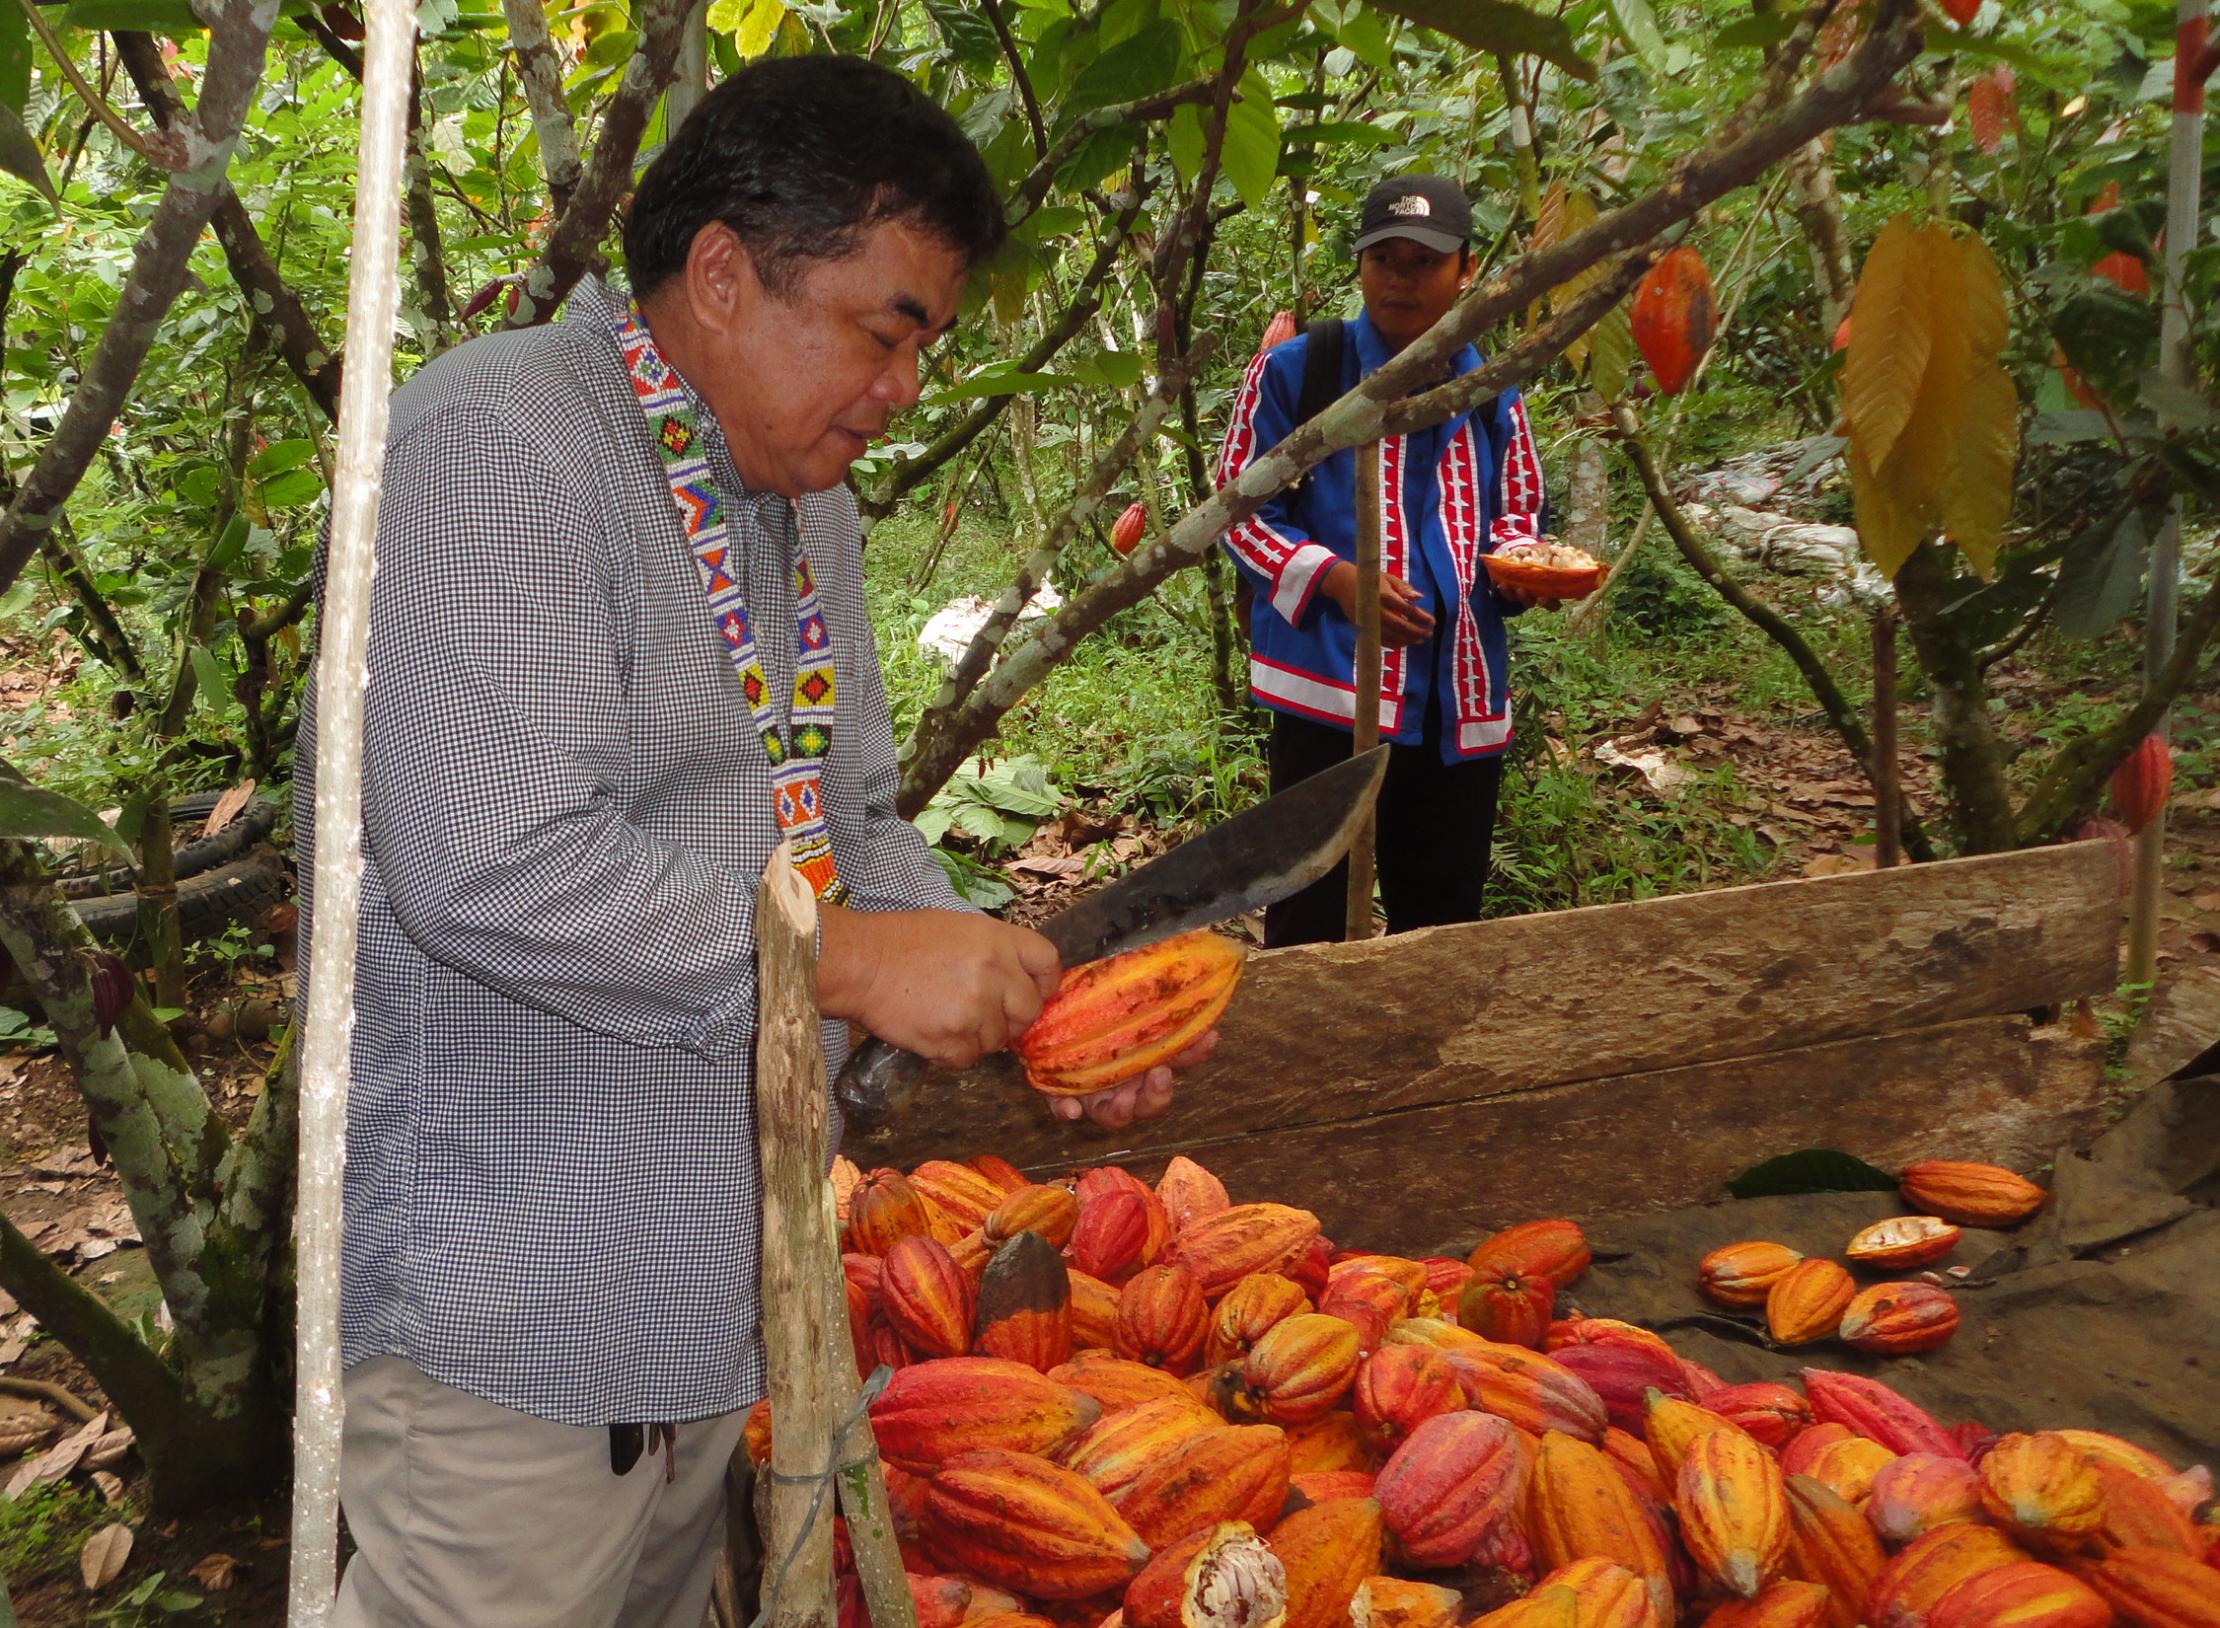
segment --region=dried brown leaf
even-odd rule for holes
[[[228,790],[221,796],[204,823],[201,833],[203,839],[217,834],[230,824],[247,805],[256,787],[256,779],[249,777]]]
[[[74,1471],[94,1444],[108,1431],[108,1416],[104,1411],[42,1454],[20,1466],[0,1496],[12,1501],[33,1486],[59,1480]]]
[[[96,1470],[91,1473],[90,1478],[101,1495],[104,1502],[112,1505],[121,1501],[125,1493],[125,1484],[119,1476],[107,1470]]]
[[[132,1550],[133,1534],[128,1525],[118,1522],[101,1528],[88,1537],[80,1554],[80,1570],[86,1589],[97,1592],[113,1582],[123,1569]]]
[[[0,1419],[0,1457],[15,1457],[46,1441],[51,1437],[59,1422],[54,1416],[38,1408],[9,1413]]]
[[[238,1563],[235,1558],[225,1553],[217,1552],[209,1555],[189,1570],[190,1577],[211,1593],[225,1591],[231,1587]]]
[[[121,1462],[135,1442],[135,1434],[128,1426],[107,1433],[96,1441],[87,1451],[82,1461],[82,1467],[91,1470],[106,1470]]]

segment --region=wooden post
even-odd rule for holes
[[[1378,743],[1381,678],[1381,540],[1380,445],[1376,443],[1355,448],[1356,569],[1355,616],[1357,634],[1353,673],[1352,753],[1360,756]],[[1353,941],[1372,937],[1377,814],[1369,811],[1349,850],[1345,939]]]
[[[825,1497],[811,1520],[812,1478],[824,1471],[835,1420],[826,1352],[831,1341],[825,1278],[834,1248],[828,1222],[827,1084],[816,999],[816,901],[783,842],[772,856],[759,886],[756,911],[759,1004],[756,1097],[763,1190],[762,1307],[773,1430],[762,1590],[772,1628],[830,1628],[835,1619],[831,1564],[833,1500]],[[841,1327],[839,1346],[848,1349],[847,1330]]]
[[[1897,738],[1898,712],[1896,686],[1897,671],[1896,616],[1893,607],[1884,607],[1875,613],[1872,624],[1874,684],[1872,746],[1876,817],[1876,868],[1891,868],[1902,863],[1901,816]]]

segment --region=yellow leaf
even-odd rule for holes
[[[783,0],[755,0],[734,36],[735,49],[743,60],[751,60],[762,55],[768,48],[786,14]]]
[[[1923,538],[1923,529],[1916,516],[1906,514],[1893,491],[1868,464],[1854,440],[1845,450],[1846,463],[1850,474],[1856,527],[1863,550],[1884,575],[1892,579]]]
[[[1564,236],[1564,211],[1568,192],[1562,181],[1554,181],[1542,195],[1538,205],[1535,226],[1528,243],[1528,253],[1538,253],[1556,245]],[[1538,299],[1529,304],[1526,325],[1529,331],[1539,323],[1544,300]]]
[[[1968,303],[1963,258],[1947,227],[1937,224],[1914,231],[1907,248],[1907,266],[1917,266],[1923,292],[1922,310],[1929,348],[1909,415],[1889,454],[1873,460],[1876,470],[1893,491],[1902,510],[1926,529],[1937,522],[1940,495],[1953,459],[1969,376]]]
[[[2008,341],[2008,320],[2001,274],[1991,253],[1979,237],[1970,234],[1958,241],[1958,263],[1965,287],[1965,332],[1968,348],[1975,364],[1992,361],[2001,355]]]
[[[2010,513],[2019,434],[2019,401],[2010,375],[1993,361],[1978,364],[1969,380],[1954,444],[1954,457],[1940,496],[1940,520],[1950,537],[1984,580],[1993,575],[1996,553]]]
[[[1868,255],[1853,297],[1850,338],[1843,369],[1843,409],[1851,441],[1876,469],[1888,456],[1910,420],[1932,344],[1927,314],[1927,263],[1915,250],[1915,232],[1909,216],[1899,216],[1884,227]]]

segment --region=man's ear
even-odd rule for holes
[[[711,332],[727,333],[762,296],[762,287],[747,247],[728,224],[713,220],[700,227],[692,240],[681,277],[695,320]]]

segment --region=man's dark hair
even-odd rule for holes
[[[713,221],[728,225],[747,248],[761,281],[775,293],[789,292],[805,263],[852,254],[868,227],[897,220],[924,227],[975,266],[1000,248],[1005,230],[1002,208],[981,158],[958,124],[906,79],[859,57],[817,56],[769,60],[748,66],[710,91],[640,181],[622,236],[634,295],[643,298],[683,268],[695,235]]]

